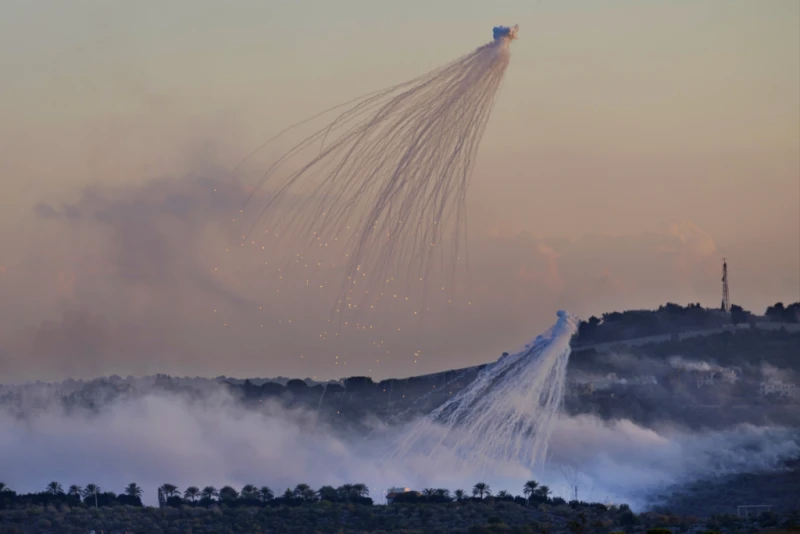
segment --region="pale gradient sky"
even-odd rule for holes
[[[409,0],[402,2],[356,0],[283,2],[187,0],[116,3],[83,0],[37,2],[6,0],[0,6],[0,243],[0,365],[16,351],[19,329],[34,326],[66,309],[114,317],[108,294],[79,297],[53,288],[80,277],[72,272],[84,257],[31,211],[36,202],[78,202],[86,185],[140,187],[145,199],[148,179],[231,167],[245,154],[286,125],[355,96],[411,78],[467,52],[490,39],[492,25],[520,23],[521,36],[513,45],[511,65],[483,142],[468,204],[478,255],[488,247],[511,264],[485,262],[483,275],[497,282],[485,294],[532,299],[506,311],[519,315],[533,307],[532,317],[510,318],[495,298],[492,333],[476,333],[451,347],[433,334],[419,342],[439,354],[422,371],[483,361],[514,347],[551,322],[556,307],[567,306],[582,314],[689,299],[717,305],[719,257],[730,257],[733,300],[760,312],[770,302],[800,300],[800,3],[795,0],[647,0],[511,0],[500,2],[457,0]],[[244,355],[227,373],[313,375],[312,363],[271,365]],[[168,367],[159,359],[134,370],[220,374],[227,369],[176,357]],[[103,256],[101,238],[59,223],[60,230]],[[75,373],[117,372],[112,357],[77,369]],[[34,366],[7,365],[19,377],[35,376]],[[654,251],[672,247],[680,258],[662,262]],[[508,280],[506,271],[515,273],[517,283],[539,284],[522,289]],[[385,373],[408,374],[401,360]],[[31,359],[57,358],[28,348]],[[598,280],[611,281],[602,291],[592,289]],[[182,352],[169,344],[161,352]]]

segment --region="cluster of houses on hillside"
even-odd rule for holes
[[[725,368],[717,370],[697,373],[696,380],[697,387],[712,386],[719,384],[734,384],[741,379],[742,375],[741,369],[736,367],[728,369]]]
[[[760,383],[759,391],[759,395],[763,397],[769,397],[788,398],[793,399],[798,397],[797,388],[795,384],[791,383],[787,383],[780,381],[764,381]]]
[[[654,376],[637,376],[626,378],[619,378],[616,373],[610,373],[603,377],[592,380],[574,381],[568,385],[569,393],[576,396],[590,396],[603,391],[623,389],[639,391],[644,391],[659,384],[659,379]],[[742,369],[738,368],[723,368],[710,371],[693,371],[681,373],[663,380],[666,384],[684,389],[711,389],[716,387],[733,386],[743,379]],[[800,399],[800,389],[794,383],[772,380],[764,380],[759,383],[750,381],[747,385],[749,390],[761,397],[766,398]]]
[[[639,391],[645,391],[652,386],[658,385],[658,379],[652,375],[635,376],[626,378],[621,378],[615,373],[609,373],[604,377],[589,381],[578,381],[572,382],[568,385],[568,389],[571,394],[579,396],[593,395],[595,393],[616,388],[621,388],[625,387],[635,389]]]

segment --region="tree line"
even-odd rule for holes
[[[541,485],[533,479],[525,483],[522,488],[524,497],[519,495],[515,496],[503,489],[493,496],[491,487],[486,482],[479,482],[474,485],[471,491],[471,499],[479,501],[491,497],[497,500],[505,500],[521,502],[552,502],[556,500],[565,501],[557,497],[551,498],[551,489],[545,485]],[[413,491],[399,494],[393,497],[393,502],[422,503],[428,503],[462,501],[470,499],[469,493],[462,489],[458,489],[451,493],[449,489],[437,488],[428,488],[418,492]]]
[[[102,491],[98,485],[90,483],[83,487],[73,484],[65,490],[60,483],[53,481],[48,484],[42,492],[19,494],[14,491],[4,483],[0,481],[0,509],[31,505],[63,504],[70,506],[78,506],[82,505],[94,507],[117,505],[142,506],[141,496],[143,492],[137,484],[130,484],[122,494]]]
[[[738,305],[731,305],[730,315],[718,308],[705,308],[698,303],[691,303],[685,306],[673,303],[668,303],[655,310],[630,310],[622,312],[607,312],[600,317],[592,316],[586,321],[581,321],[575,340],[577,344],[603,343],[635,338],[670,334],[699,329],[708,329],[730,324],[750,323],[759,320],[757,316]],[[763,318],[769,322],[790,323],[800,323],[800,301],[789,305],[779,302],[766,309]]]
[[[239,490],[227,485],[218,489],[213,486],[198,487],[190,486],[181,492],[177,486],[167,483],[158,488],[159,506],[167,506],[200,505],[225,504],[229,506],[259,506],[267,504],[276,505],[284,504],[293,505],[324,500],[335,502],[346,502],[371,505],[373,500],[369,498],[369,490],[365,484],[345,484],[337,488],[325,486],[316,491],[306,484],[300,484],[278,496],[267,486],[246,485]],[[120,494],[110,491],[104,491],[96,484],[90,483],[85,486],[71,485],[65,490],[60,483],[53,481],[41,492],[18,494],[4,483],[0,482],[0,509],[20,505],[48,504],[61,503],[74,506],[83,504],[90,507],[98,507],[118,505],[143,506],[142,499],[144,491],[137,483],[129,483]]]
[[[294,506],[322,501],[368,505],[374,504],[367,487],[364,483],[346,484],[336,487],[327,485],[315,490],[306,484],[299,484],[278,495],[268,486],[245,485],[239,490],[227,485],[218,489],[213,486],[189,486],[182,491],[174,484],[165,483],[158,488],[159,505],[171,507],[225,505],[229,507],[245,506],[286,505]],[[53,481],[47,485],[42,492],[19,494],[0,481],[0,509],[30,505],[63,504],[71,506],[103,507],[117,505],[142,506],[143,489],[136,483],[129,483],[120,494],[103,490],[96,484],[90,483],[85,486],[71,485],[65,490],[60,483]],[[441,488],[427,488],[421,491],[411,491],[393,495],[392,501],[396,503],[433,503],[458,502],[469,500],[480,501],[490,498],[521,503],[541,503],[562,504],[567,501],[559,497],[552,497],[550,488],[530,479],[522,487],[522,496],[515,496],[504,490],[493,495],[491,487],[486,482],[478,482],[471,488],[471,497],[463,488],[452,491]]]

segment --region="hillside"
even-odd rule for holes
[[[596,322],[589,339],[579,332],[568,366],[564,411],[569,415],[594,415],[605,421],[629,420],[646,429],[679,428],[688,431],[723,431],[743,425],[800,429],[800,329],[798,323],[767,320],[718,327],[703,320],[696,323],[661,321],[660,325],[681,325],[669,334],[592,343],[616,337],[601,331],[652,334],[654,329],[640,331],[616,316],[608,322]],[[430,412],[474,381],[484,365],[419,376],[375,382],[370,377],[353,377],[325,384],[295,379],[281,381],[185,378],[162,375],[147,377],[110,377],[93,380],[19,386],[0,386],[0,407],[22,419],[55,406],[71,412],[100,414],[115,403],[151,394],[168,393],[202,400],[224,387],[240,405],[257,411],[272,403],[302,410],[323,422],[342,437],[358,439],[372,430],[376,421],[395,426]],[[751,473],[696,480],[686,485],[666,489],[651,499],[651,506],[678,514],[708,516],[717,513],[734,513],[737,504],[772,504],[776,510],[789,511],[800,493],[796,463],[789,463],[783,472],[759,472],[755,465]],[[703,317],[703,310],[664,307],[649,313],[654,317],[682,316]],[[646,314],[638,311],[632,315],[619,314],[638,324]],[[781,311],[780,319],[786,319],[786,310],[797,310],[797,305],[772,307]],[[706,317],[719,317],[717,310],[709,310]],[[720,443],[720,452],[726,453],[727,447]],[[691,323],[704,328],[690,329]]]
[[[564,402],[568,414],[594,414],[606,419],[628,419],[647,426],[669,422],[692,428],[721,428],[743,422],[800,426],[799,388],[800,378],[800,323],[782,323],[771,320],[795,317],[800,304],[772,306],[763,319],[733,328],[719,328],[698,332],[697,328],[716,325],[721,316],[717,310],[667,305],[656,310],[605,314],[599,322],[593,318],[581,324],[568,366],[568,391]],[[394,425],[428,412],[469,385],[484,366],[478,366],[425,375],[376,382],[368,377],[353,377],[325,384],[296,379],[281,381],[186,378],[164,376],[133,378],[112,377],[93,380],[9,387],[0,385],[0,405],[21,412],[55,402],[68,409],[100,410],[115,399],[155,391],[178,393],[201,398],[221,384],[245,405],[254,407],[273,399],[288,407],[310,408],[345,432],[353,432],[367,415]],[[595,340],[615,339],[620,332],[635,337],[616,342],[590,343]],[[633,343],[655,332],[662,334]]]
[[[656,509],[680,515],[709,516],[717,514],[732,514],[732,503],[743,505],[769,505],[772,512],[778,514],[787,514],[800,511],[800,458],[786,461],[782,470],[778,471],[744,473],[709,479],[703,479],[678,487],[671,488],[662,494],[653,497],[652,506]]]
[[[796,532],[800,525],[797,514],[763,514],[757,517],[743,518],[728,514],[702,519],[694,516],[662,513],[633,514],[626,506],[608,507],[601,504],[567,503],[556,499],[545,503],[531,503],[522,498],[468,499],[438,503],[397,504],[380,506],[322,501],[284,505],[261,504],[238,506],[234,503],[209,505],[185,504],[160,508],[124,505],[106,506],[47,504],[5,509],[0,508],[0,534],[15,534],[49,532],[84,534],[89,531],[115,533],[146,532],[150,534],[189,532],[195,534],[227,532],[247,534],[266,533],[389,533],[483,534],[500,533],[535,534],[604,534],[610,532],[625,532],[629,534],[666,534],[672,532],[720,532],[726,534],[744,532],[757,533],[780,527]]]

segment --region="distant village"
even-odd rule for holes
[[[568,389],[572,395],[583,396],[591,395],[601,392],[619,390],[637,390],[645,395],[650,388],[660,384],[683,387],[684,391],[688,387],[699,389],[703,388],[712,389],[716,387],[729,387],[735,385],[742,380],[742,373],[739,368],[710,371],[684,371],[679,374],[663,378],[661,383],[655,375],[634,376],[629,378],[619,378],[616,373],[610,373],[601,378],[589,381],[570,381]],[[763,399],[787,399],[800,401],[797,385],[779,380],[762,380],[750,385],[749,392]]]
[[[763,315],[756,315],[730,302],[727,261],[722,262],[722,300],[720,308],[704,308],[698,303],[685,306],[669,303],[654,310],[637,310],[607,313],[582,322],[572,344],[573,360],[584,360],[583,373],[573,373],[567,389],[572,397],[631,395],[645,398],[658,390],[686,394],[700,401],[705,397],[725,395],[732,401],[741,400],[784,403],[800,401],[796,380],[800,373],[800,359],[790,357],[790,353],[800,354],[800,301],[786,306],[780,302],[768,307]],[[607,355],[630,354],[643,359],[654,359],[654,374],[619,377],[615,372],[601,374],[590,372]],[[773,345],[772,334],[776,339],[794,336],[772,354],[787,368],[784,373],[766,373],[758,367],[767,362],[764,353],[765,348]],[[703,361],[681,361],[681,349],[688,347],[687,343],[694,345],[696,358]],[[735,352],[739,365],[719,365],[712,362],[717,358],[730,359]],[[671,356],[656,347],[667,347],[674,352]],[[733,339],[743,341],[746,347]]]

